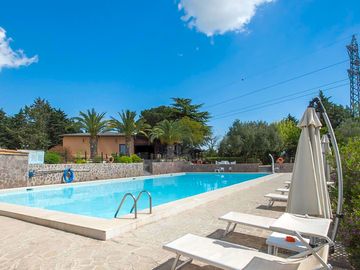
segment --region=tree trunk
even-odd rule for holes
[[[96,135],[95,137],[91,137],[90,140],[90,159],[92,159],[96,157],[97,155],[97,151],[98,139]]]
[[[171,145],[168,144],[167,147],[167,156],[169,159],[173,159],[174,157],[174,146],[173,144]]]
[[[129,156],[130,156],[131,139],[131,138],[132,137],[125,136],[126,151],[126,155]]]

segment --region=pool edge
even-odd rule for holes
[[[140,212],[138,219],[133,219],[131,214],[118,219],[104,219],[84,216],[62,212],[4,203],[0,203],[0,215],[60,230],[100,240],[107,240],[133,229],[155,222],[163,218],[168,217],[220,198],[234,192],[246,189],[280,176],[284,174],[280,173],[266,175],[255,179],[219,189],[203,193],[164,204],[154,207],[152,215],[145,214],[147,209]]]

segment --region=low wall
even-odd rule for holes
[[[213,172],[217,169],[222,168],[224,168],[224,172],[258,172],[259,170],[259,164],[255,163],[249,163],[243,164],[238,164],[189,164],[184,166],[185,171],[190,172]]]
[[[75,178],[74,182],[78,182],[105,179],[141,176],[144,174],[143,167],[143,163],[133,163],[129,164],[119,163],[90,163],[88,164],[37,164],[29,165],[29,170],[34,170],[37,172],[35,176],[29,179],[29,186],[38,185],[54,184],[58,184],[62,182],[63,170],[70,168],[74,170]],[[61,172],[47,174],[40,171],[50,171],[52,170],[61,170]]]
[[[278,173],[291,173],[293,171],[294,163],[284,163],[282,164],[275,164],[275,172]]]
[[[28,153],[22,153],[17,151],[5,150],[0,150],[0,189],[16,187],[22,187],[27,185],[28,169]]]
[[[182,161],[177,161],[173,162],[153,162],[148,164],[151,174],[164,174],[168,173],[189,172],[214,172],[216,169],[223,168],[225,172],[271,172],[271,165],[261,165],[257,163],[250,163],[228,164],[193,164],[188,162]],[[285,163],[280,165],[278,164],[275,165],[275,172],[280,173],[285,173],[292,172],[293,168],[293,163]]]
[[[188,162],[182,161],[176,161],[174,162],[151,162],[149,165],[149,169],[151,173],[155,175],[160,174],[174,173],[187,172],[184,169],[187,163]]]

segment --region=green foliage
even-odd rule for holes
[[[326,110],[332,126],[334,130],[335,129],[344,121],[349,118],[351,118],[351,113],[349,108],[345,108],[344,106],[336,104],[335,103],[331,101],[331,97],[326,97],[322,91],[319,91],[319,96]]]
[[[296,120],[287,118],[275,124],[276,127],[278,132],[281,139],[281,150],[285,151],[285,154],[287,158],[295,157],[296,150],[301,131],[301,129],[297,127]]]
[[[82,158],[81,158],[76,158],[74,161],[74,163],[79,164],[84,164],[88,162],[84,159]]]
[[[172,107],[166,106],[160,106],[158,107],[157,107],[141,111],[140,118],[141,119],[142,119],[152,127],[153,127],[160,122],[166,119],[169,120],[175,120],[174,111]]]
[[[127,110],[120,113],[118,113],[121,120],[115,119],[117,118],[112,117],[109,123],[110,127],[116,130],[120,133],[124,133],[125,137],[127,155],[129,155],[129,150],[131,147],[131,140],[132,136],[139,134],[141,134],[147,136],[146,132],[149,128],[150,130],[150,125],[147,124],[144,119],[140,119],[136,121],[136,112],[134,111]]]
[[[133,154],[130,156],[133,163],[142,163],[143,161],[140,157],[135,154]]]
[[[161,143],[166,145],[167,147],[167,155],[170,159],[174,157],[174,144],[181,143],[183,139],[189,136],[189,130],[185,130],[184,128],[179,121],[175,121],[163,120],[150,130],[150,141],[152,142],[156,139],[160,140]]]
[[[340,144],[346,144],[349,140],[351,138],[360,135],[360,119],[358,118],[348,118],[350,119],[345,119],[338,127],[335,131],[337,140]]]
[[[210,128],[207,126],[186,116],[179,120],[179,123],[183,130],[187,132],[187,136],[183,136],[183,145],[190,147],[190,148],[197,147],[205,142],[205,138],[210,135]]]
[[[159,139],[162,144],[171,145],[175,144],[176,143],[180,143],[185,136],[184,132],[183,127],[179,121],[175,121],[163,120],[154,127],[150,132],[150,139],[152,142],[156,139]]]
[[[344,211],[345,215],[339,230],[339,235],[343,244],[345,245],[350,255],[350,259],[353,265],[356,269],[360,269],[360,251],[360,181],[359,183],[360,175],[360,137],[355,137],[348,140],[347,144],[341,147],[342,164],[343,168],[344,182]]]
[[[77,121],[77,125],[84,131],[89,133],[90,135],[90,158],[93,159],[97,154],[97,145],[98,141],[97,134],[99,133],[107,130],[107,123],[109,122],[104,119],[106,113],[97,113],[94,108],[93,109],[82,112],[79,113],[80,117],[75,117],[74,120]]]
[[[47,151],[45,154],[44,158],[44,162],[47,164],[58,164],[62,162],[62,158],[60,154],[53,152]]]
[[[95,157],[91,160],[95,163],[102,163],[103,162],[103,158],[101,156],[97,156]]]
[[[173,98],[171,99],[175,102],[172,104],[173,112],[174,117],[175,115],[175,119],[179,120],[186,117],[197,122],[203,123],[204,124],[209,120],[210,116],[209,112],[205,111],[200,111],[200,110],[203,105],[204,104],[192,104],[192,100],[188,98]]]
[[[61,143],[61,134],[78,131],[72,122],[62,110],[53,108],[47,100],[37,98],[32,105],[26,106],[13,116],[8,116],[0,109],[0,143],[1,147],[12,149],[39,149],[46,150]]]
[[[204,141],[204,145],[206,148],[205,153],[204,153],[206,157],[213,157],[217,156],[218,152],[217,151],[218,146],[219,138],[218,136],[214,136],[211,134],[207,136],[206,136]]]
[[[281,139],[275,125],[260,121],[258,122],[241,122],[237,119],[230,128],[228,132],[221,142],[219,149],[219,154],[222,156],[234,156],[243,158],[243,162],[247,162],[249,159],[254,160],[259,159],[264,162],[268,162],[268,153],[279,153],[281,146]]]
[[[132,163],[133,162],[131,157],[127,156],[120,156],[122,157],[118,157],[120,158],[118,159],[120,163]]]

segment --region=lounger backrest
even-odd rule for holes
[[[298,270],[300,270],[319,269],[323,267],[319,259],[312,255],[307,256],[308,253],[309,255],[309,251],[305,251],[289,258],[290,259],[294,259],[303,257],[299,266]],[[327,263],[328,259],[329,249],[329,245],[327,244],[313,250]]]

